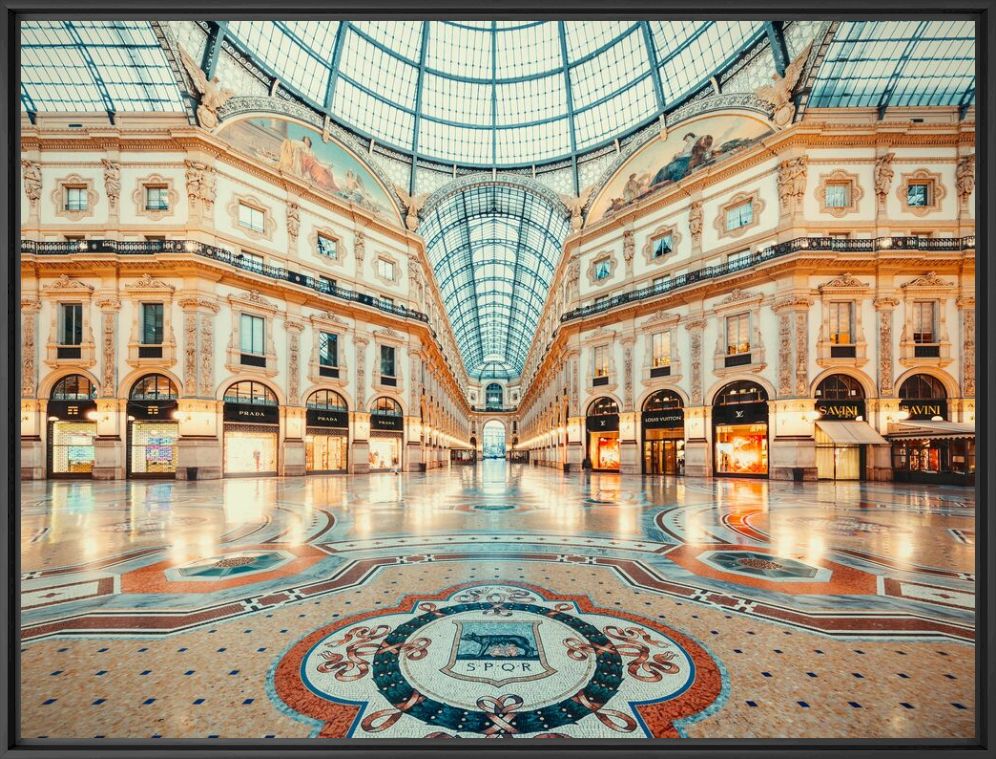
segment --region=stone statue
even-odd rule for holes
[[[784,128],[791,123],[796,111],[796,107],[793,101],[793,92],[800,78],[812,46],[812,42],[787,66],[784,76],[772,75],[772,84],[759,87],[754,94],[761,100],[770,104],[773,108],[772,121],[777,128]]]
[[[790,213],[795,210],[797,202],[803,197],[805,192],[808,160],[808,156],[801,156],[796,158],[788,159],[780,163],[777,181],[777,185],[781,207],[783,213]]]
[[[968,200],[975,187],[975,155],[960,157],[956,171],[956,186],[959,198],[963,207],[967,206]]]
[[[419,222],[418,214],[428,197],[428,193],[423,193],[413,196],[408,194],[404,189],[399,186],[395,185],[396,192],[406,208],[405,224],[407,229],[414,232],[417,229]]]
[[[570,225],[572,233],[580,231],[583,225],[582,211],[586,204],[595,186],[591,185],[586,188],[576,197],[569,195],[560,194],[559,197],[570,213]]]
[[[42,180],[40,166],[37,162],[26,160],[21,161],[24,191],[32,207],[36,205],[41,196]]]
[[[689,212],[689,227],[690,233],[693,238],[699,238],[702,232],[703,214],[701,201],[695,201],[690,205]]]
[[[183,64],[192,80],[195,88],[200,96],[200,102],[196,112],[200,125],[207,129],[212,129],[217,126],[218,122],[217,112],[235,93],[231,90],[222,87],[217,75],[210,80],[185,50],[181,49],[181,56]]]
[[[300,213],[299,206],[295,203],[289,203],[287,207],[287,229],[289,237],[293,240],[298,237],[300,226]]]
[[[874,171],[874,176],[875,192],[878,199],[879,205],[884,207],[886,197],[891,189],[892,181],[895,173],[892,164],[896,154],[891,152],[883,155],[877,158]]]
[[[120,194],[121,183],[120,182],[120,167],[109,159],[101,159],[105,186],[105,190],[111,209],[116,208]]]

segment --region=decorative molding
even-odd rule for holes
[[[191,208],[192,216],[201,211],[206,214],[212,211],[216,197],[216,186],[217,172],[212,166],[200,161],[184,160],[187,193]]]
[[[955,287],[955,283],[944,280],[937,276],[935,272],[931,271],[924,275],[915,278],[901,285],[904,290],[908,288],[924,290],[929,289],[945,291]]]
[[[326,226],[312,226],[311,232],[308,236],[307,241],[310,247],[310,251],[313,256],[327,265],[338,267],[343,267],[346,251],[340,235],[331,228]],[[336,255],[333,257],[318,252],[318,242],[319,236],[335,241]]]
[[[78,280],[70,278],[68,274],[63,273],[55,280],[41,287],[42,294],[51,291],[58,291],[62,292],[75,290],[86,293],[88,298],[95,288]]]
[[[399,262],[391,255],[383,251],[378,251],[373,262],[373,275],[379,280],[390,285],[398,285],[401,277],[401,270]],[[384,261],[390,263],[393,276],[389,278],[380,273],[379,261]]]
[[[176,205],[179,200],[179,193],[175,190],[173,178],[154,173],[137,180],[136,188],[132,194],[136,216],[153,221],[158,221],[176,215]],[[146,191],[147,187],[165,187],[167,192],[167,208],[159,210],[146,208]]]
[[[99,195],[94,188],[94,180],[86,178],[74,173],[56,180],[55,188],[51,194],[54,207],[54,216],[77,222],[95,215],[95,207],[99,199]],[[70,189],[84,189],[87,196],[87,205],[85,209],[79,210],[70,210],[66,208],[66,192]]]
[[[895,152],[889,152],[876,157],[874,172],[874,185],[876,197],[878,201],[878,207],[880,212],[884,211],[886,207],[886,199],[891,188],[895,172],[893,168],[893,164],[895,157]]]
[[[276,222],[270,209],[264,203],[254,196],[233,193],[232,199],[227,208],[233,229],[239,230],[243,234],[251,239],[272,241],[276,226]],[[261,231],[242,225],[239,219],[239,210],[242,205],[258,210],[263,214],[263,230]]]
[[[288,202],[286,208],[286,224],[289,241],[292,246],[296,243],[300,228],[300,209],[297,203],[292,202]]]
[[[110,214],[113,216],[117,214],[121,188],[120,173],[120,167],[117,163],[104,157],[101,161],[105,190],[105,194],[108,200]]]
[[[956,173],[956,188],[959,199],[959,206],[961,211],[971,214],[972,210],[969,201],[971,195],[975,188],[975,168],[976,158],[975,154],[972,154],[958,158]]]
[[[30,160],[22,159],[21,163],[22,171],[22,184],[25,195],[29,202],[29,206],[32,213],[36,212],[39,201],[41,197],[42,183],[41,167],[39,162]]]
[[[845,273],[818,286],[818,290],[822,292],[825,290],[840,290],[863,291],[869,288],[869,283],[864,283],[855,278],[850,272]]]
[[[922,217],[941,210],[941,201],[946,195],[946,191],[942,182],[940,173],[930,171],[922,168],[910,173],[902,173],[896,194],[899,199],[901,209],[916,216]],[[912,183],[925,183],[929,185],[928,195],[929,203],[925,206],[912,206],[908,205],[907,187]]]
[[[760,225],[760,217],[766,205],[761,197],[760,190],[755,190],[748,192],[739,192],[724,204],[721,204],[713,223],[719,239],[726,237],[741,237],[749,230]],[[752,207],[752,218],[749,223],[732,230],[726,230],[726,218],[728,210],[749,202]]]
[[[851,173],[839,169],[827,174],[820,174],[820,180],[815,191],[815,196],[820,208],[820,213],[828,214],[836,218],[842,218],[849,214],[857,212],[859,205],[864,193],[859,184],[859,178],[857,174]],[[849,202],[847,206],[831,207],[826,204],[826,190],[829,185],[846,183],[849,187]]]
[[[782,216],[790,216],[801,211],[801,206],[807,182],[808,156],[804,155],[784,160],[779,163],[776,182],[779,199],[780,212]]]

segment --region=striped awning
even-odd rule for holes
[[[974,424],[945,421],[922,420],[893,423],[892,427],[888,436],[890,440],[927,439],[955,439],[974,438],[976,433]]]
[[[888,441],[884,438],[868,424],[863,421],[817,420],[816,425],[828,435],[834,443],[841,445],[887,445]]]

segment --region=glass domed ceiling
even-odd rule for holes
[[[464,165],[507,166],[549,162],[606,144],[657,117],[667,107],[698,89],[765,34],[761,21],[540,21],[366,21],[362,22],[238,21],[227,24],[229,38],[306,100],[348,126],[391,147],[431,159]]]

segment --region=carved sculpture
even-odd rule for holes
[[[209,211],[212,209],[216,193],[216,177],[214,168],[200,161],[185,160],[186,172],[185,171],[188,197],[193,201],[203,204],[205,210]]]
[[[780,163],[778,169],[777,186],[782,214],[790,214],[797,210],[805,192],[808,162],[808,156],[798,156],[800,157],[785,160]]]
[[[703,219],[703,214],[702,201],[693,201],[689,208],[689,217],[688,221],[690,234],[692,238],[692,243],[693,247],[698,248],[701,244],[701,238]]]
[[[217,111],[235,94],[232,90],[223,88],[216,74],[210,81],[206,75],[186,51],[181,48],[181,59],[200,97],[199,104],[196,112],[198,120],[201,126],[207,129],[212,129],[218,125]]]
[[[962,306],[963,318],[962,380],[963,396],[967,398],[974,398],[976,393],[975,378],[975,313],[974,298],[969,301],[960,301],[958,305]]]
[[[895,153],[890,152],[878,157],[875,164],[874,175],[875,192],[878,199],[879,207],[884,209],[886,198],[890,190],[895,172],[892,166],[895,157]]]
[[[812,41],[786,68],[784,76],[780,76],[776,73],[772,77],[772,84],[763,86],[754,91],[757,98],[771,105],[773,109],[772,121],[777,128],[784,128],[790,124],[796,112],[796,107],[793,101],[793,92],[801,76],[812,46]]]
[[[121,185],[120,180],[120,169],[118,165],[109,159],[101,159],[105,188],[105,193],[108,199],[111,211],[116,210],[120,194]]]
[[[428,197],[428,193],[423,193],[412,196],[407,193],[402,187],[395,185],[396,192],[406,208],[405,222],[407,230],[415,232],[419,223],[418,214]]]
[[[184,307],[184,387],[191,389],[196,388],[197,368],[197,314],[192,308]]]
[[[209,397],[213,394],[214,376],[214,357],[213,353],[214,347],[213,331],[214,313],[210,312],[201,314],[200,374],[200,394],[205,397]]]
[[[570,227],[572,232],[576,232],[580,231],[583,225],[582,211],[586,204],[594,188],[593,184],[582,190],[578,197],[564,194],[559,195],[561,200],[567,208],[570,214]]]
[[[299,206],[295,203],[289,203],[287,207],[287,230],[292,242],[298,237],[300,226],[300,211]]]
[[[956,185],[961,207],[966,210],[968,206],[968,201],[975,187],[975,155],[960,157],[956,171]]]
[[[790,313],[784,311],[779,314],[778,328],[779,350],[778,377],[778,390],[779,396],[785,397],[791,394],[791,364],[792,350],[790,328]]]
[[[632,230],[628,229],[624,232],[623,239],[623,254],[627,272],[627,275],[632,274],[632,265],[635,252],[635,236]]]
[[[28,160],[21,160],[23,187],[32,209],[36,207],[41,195],[42,181],[40,165],[36,162]]]
[[[358,272],[362,272],[365,255],[365,236],[362,230],[357,230],[354,239],[354,254],[356,259]]]

